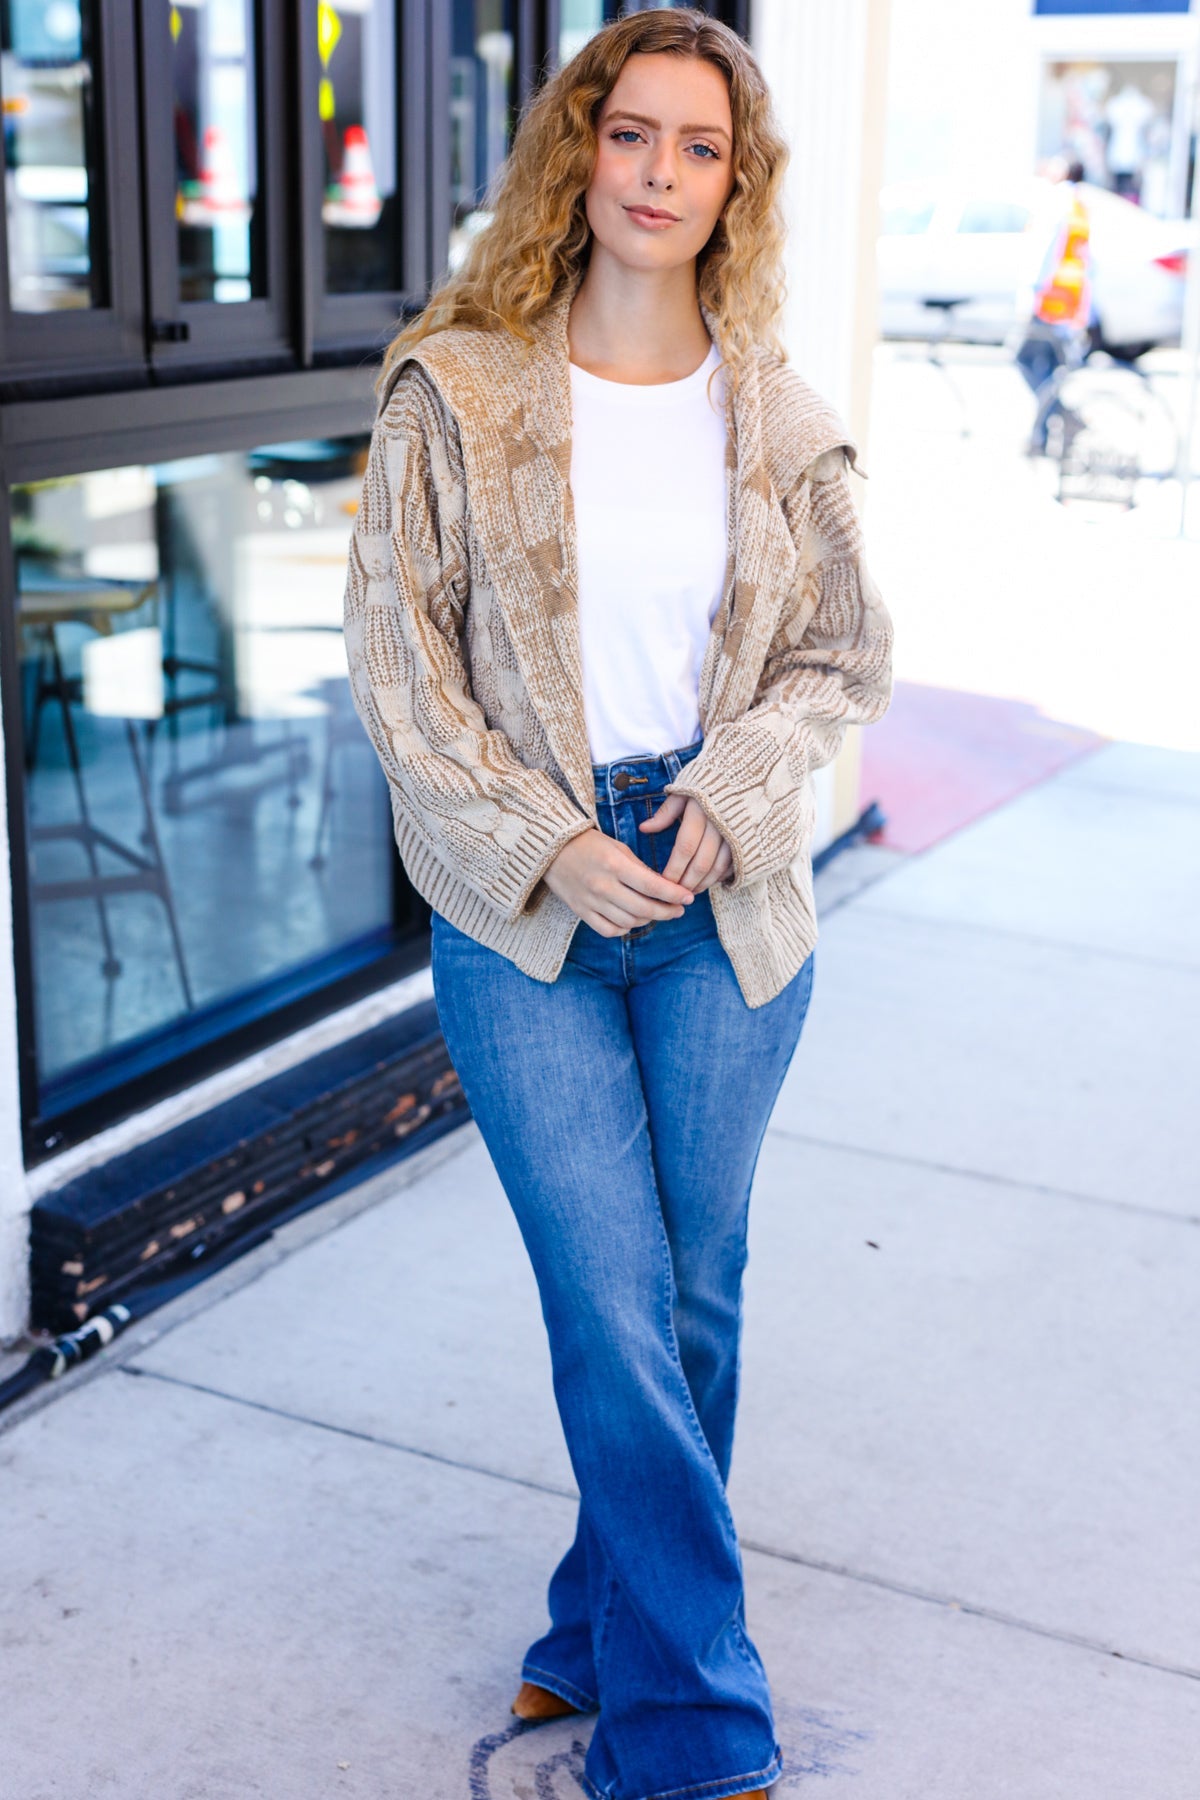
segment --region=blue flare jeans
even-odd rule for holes
[[[704,892],[681,915],[607,939],[580,920],[558,979],[542,983],[434,914],[432,962],[436,1003],[449,1052],[524,1239],[538,1283],[563,1431],[581,1497],[574,1540],[549,1582],[550,1630],[529,1648],[522,1675],[587,1712],[600,1711],[585,1763],[585,1787],[594,1800],[720,1800],[770,1785],[782,1772],[766,1672],[745,1625],[742,1563],[726,1492],[738,1389],[742,1289],[750,1184],[769,1116],[800,1035],[811,994],[813,955],[774,1000],[752,1010],[743,998]],[[599,827],[662,873],[678,829],[639,833],[696,745],[593,767]]]

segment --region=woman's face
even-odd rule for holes
[[[641,270],[669,269],[695,258],[705,246],[732,191],[732,119],[728,87],[722,71],[706,60],[667,53],[637,53],[628,58],[600,113],[596,162],[585,200],[587,218],[596,241],[623,265]]]

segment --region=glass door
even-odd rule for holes
[[[412,0],[304,0],[305,29],[301,47],[301,112],[304,146],[307,329],[306,360],[323,361],[365,344],[382,351],[403,311],[417,309],[426,294],[429,263],[425,128],[429,44],[439,6]]]
[[[225,365],[252,358],[259,367],[294,362],[285,303],[286,145],[282,124],[287,91],[279,10],[267,0],[142,0],[144,128],[143,155],[150,239],[148,247],[148,353],[158,376],[216,360]]]
[[[4,187],[4,230],[0,258],[0,397],[11,395],[15,381],[60,380],[82,366],[92,371],[140,364],[142,355],[139,209],[112,205],[114,193],[136,191],[137,146],[132,108],[108,105],[111,94],[131,91],[135,70],[132,0],[84,0],[68,6],[51,0],[12,0],[0,9],[0,103],[4,112],[0,162]]]

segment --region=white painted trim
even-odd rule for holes
[[[29,1317],[28,1216],[37,1199],[86,1171],[144,1143],[320,1053],[433,997],[432,976],[427,966],[155,1104],[27,1171],[23,1162],[17,1073],[11,918],[11,880],[0,883],[0,942],[6,934],[11,953],[0,961],[0,1089],[4,1094],[0,1126],[0,1348],[12,1343],[24,1333]],[[0,847],[7,866],[7,831],[0,794]]]
[[[29,1203],[88,1169],[100,1165],[284,1071],[432,997],[432,973],[427,966],[408,977],[319,1020],[259,1052],[118,1123],[29,1171],[25,1179]]]
[[[1200,20],[1194,10],[1191,14],[1159,14],[1032,15],[1030,20],[1039,54],[1056,60],[1071,61],[1087,58],[1122,61],[1171,59],[1191,49],[1200,34]]]
[[[0,783],[0,1344],[10,1340],[25,1327],[29,1303],[27,1242],[28,1214],[21,1128],[16,1025],[16,1006],[12,911],[12,881],[5,788]]]
[[[785,263],[788,297],[783,324],[784,343],[797,370],[838,410],[871,466],[867,430],[871,376],[878,315],[875,246],[883,169],[890,0],[754,0],[751,41],[772,95],[775,112],[791,153],[783,200],[788,236]],[[814,850],[819,850],[853,823],[858,811],[860,733],[849,732],[836,764],[815,774],[816,817]]]

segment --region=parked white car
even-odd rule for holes
[[[1032,288],[1062,214],[1064,186],[1036,178],[1010,188],[971,190],[897,186],[884,189],[878,252],[882,336],[896,338],[948,338],[985,343],[1004,343],[1027,316]],[[1089,215],[1093,261],[1093,284],[1102,346],[1126,358],[1180,340],[1188,255],[1195,240],[1195,226],[1187,220],[1162,220],[1105,189],[1084,182],[1079,189]]]

